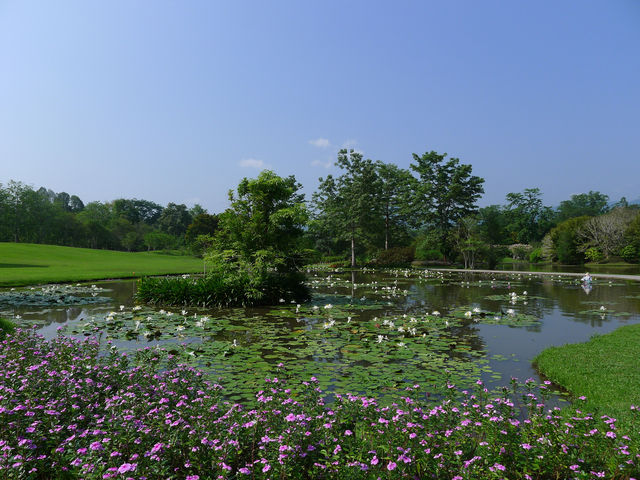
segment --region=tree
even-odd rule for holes
[[[219,224],[219,216],[205,213],[201,213],[193,218],[192,222],[188,227],[185,236],[187,243],[192,244],[199,235],[207,235],[214,236]]]
[[[263,170],[256,179],[243,179],[238,186],[236,193],[229,191],[229,198],[231,205],[220,217],[218,238],[223,248],[232,249],[249,259],[255,256],[258,251],[270,250],[279,255],[286,255],[296,250],[303,233],[308,217],[303,194],[299,193],[301,186],[293,176],[283,178],[268,170]]]
[[[586,215],[589,216],[597,216],[608,212],[608,205],[609,197],[597,191],[589,191],[588,193],[584,193],[570,196],[570,200],[562,201],[557,210],[557,217],[559,221],[563,221],[567,219]]]
[[[624,246],[625,234],[630,224],[639,213],[637,209],[618,207],[603,215],[589,219],[577,232],[577,236],[580,246],[580,250],[586,252],[589,248],[594,248],[598,250],[608,259],[612,254],[616,254]]]
[[[457,248],[463,258],[465,269],[474,269],[476,261],[486,246],[480,237],[481,227],[477,217],[473,216],[468,216],[459,220],[455,230],[454,238],[456,243]]]
[[[526,189],[521,193],[508,193],[506,196],[508,203],[506,207],[506,211],[508,222],[506,229],[510,236],[512,243],[521,243],[528,244],[532,242],[541,240],[544,235],[552,226],[553,212],[551,208],[542,204],[542,194],[539,188]]]
[[[380,184],[380,189],[377,196],[380,209],[384,217],[384,249],[388,250],[390,241],[390,234],[395,230],[406,233],[408,226],[410,195],[413,189],[415,183],[415,179],[408,170],[403,169],[393,164],[389,164],[379,161],[375,163]]]
[[[177,237],[184,235],[188,227],[191,223],[192,219],[185,204],[179,204],[169,203],[166,208],[162,211],[158,220],[158,225],[164,232]]]
[[[430,151],[420,156],[413,154],[414,163],[409,166],[419,175],[413,198],[414,222],[435,229],[439,235],[443,253],[447,256],[452,252],[452,246],[448,240],[448,234],[455,224],[461,219],[477,211],[476,202],[484,192],[483,184],[485,179],[472,175],[472,166],[468,164],[460,164],[459,159],[452,157],[445,161],[446,153],[441,155],[434,151]]]
[[[380,206],[376,196],[380,190],[380,181],[376,170],[376,166],[370,159],[364,160],[361,154],[352,150],[343,149],[339,151],[336,165],[345,172],[336,178],[329,174],[326,179],[319,178],[320,184],[313,196],[314,214],[314,229],[324,235],[328,235],[335,239],[348,241],[350,245],[352,267],[356,267],[356,246],[361,242],[367,242],[380,224],[381,213]]]

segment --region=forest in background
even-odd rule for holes
[[[439,263],[459,263],[468,268],[483,266],[492,268],[505,257],[535,262],[552,261],[564,264],[581,264],[587,262],[640,261],[640,206],[621,200],[613,202],[606,194],[596,191],[573,195],[555,207],[543,205],[541,190],[535,187],[507,194],[504,204],[478,207],[477,203],[484,192],[484,179],[473,175],[471,165],[461,163],[459,159],[432,151],[421,155],[414,154],[409,170],[393,164],[369,160],[353,150],[340,150],[336,163],[340,173],[322,178],[310,201],[297,192],[294,203],[306,211],[299,248],[309,261],[326,261],[337,264],[386,266],[407,264],[414,260]],[[169,203],[166,207],[145,199],[116,199],[112,201],[84,203],[78,196],[41,187],[36,189],[17,180],[0,185],[0,241],[45,244],[130,251],[157,250],[175,250],[201,255],[222,235],[219,228],[221,219],[238,213],[231,210],[213,214],[198,205],[189,208],[183,204]],[[246,212],[247,218],[266,214],[251,210],[251,204]],[[288,177],[298,192],[301,187],[293,177]],[[278,199],[273,198],[269,208],[277,208]],[[269,197],[269,188],[264,188],[260,195]]]

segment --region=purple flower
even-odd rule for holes
[[[392,461],[387,465],[387,469],[390,471],[393,471],[397,466],[397,464],[396,463]]]

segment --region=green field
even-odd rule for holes
[[[7,243],[0,242],[0,286],[13,286],[60,282],[70,282],[117,278],[127,278],[152,275],[190,273],[201,272],[203,268],[202,260],[191,256],[171,255],[152,252],[139,252],[135,253],[44,245]]]
[[[640,371],[637,366],[640,355],[640,324],[622,327],[608,334],[595,336],[587,342],[548,348],[533,360],[540,371],[550,380],[565,388],[575,396],[587,396],[586,410],[598,408],[600,412],[623,418],[630,415],[630,405],[640,405]]]

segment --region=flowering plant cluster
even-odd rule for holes
[[[203,373],[191,367],[174,365],[161,369],[160,356],[154,349],[142,350],[134,360],[115,351],[104,354],[95,338],[81,342],[64,336],[48,342],[31,331],[18,330],[0,342],[0,477],[10,479],[71,478],[94,479],[203,479],[412,478],[462,479],[631,478],[640,473],[640,445],[637,435],[627,431],[612,418],[570,409],[547,408],[544,403],[545,385],[535,386],[532,380],[520,385],[515,380],[499,394],[491,395],[479,381],[473,392],[459,392],[449,384],[450,395],[436,402],[428,400],[417,386],[410,386],[400,403],[382,407],[373,398],[339,394],[327,405],[313,378],[293,392],[281,378],[266,379],[265,389],[257,393],[255,405],[248,408],[226,401],[221,386],[207,381]]]

